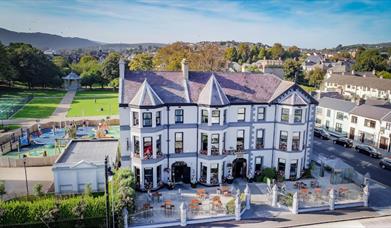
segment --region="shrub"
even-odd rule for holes
[[[264,168],[261,172],[256,178],[256,182],[263,182],[265,183],[267,178],[271,179],[271,180],[276,178],[276,173],[275,169],[271,168]]]
[[[234,214],[235,212],[235,198],[233,198],[227,202],[226,206],[227,214]],[[243,192],[240,196],[240,200],[243,201],[245,200],[245,195]],[[241,209],[243,209],[242,207]]]
[[[33,190],[33,194],[38,197],[44,196],[43,195],[43,193],[42,188],[43,188],[42,184],[36,184],[35,186],[34,184]]]
[[[293,203],[293,195],[292,193],[288,193],[285,195],[281,196],[280,202],[281,204],[286,206],[291,207]]]
[[[90,183],[88,184],[87,184],[84,190],[84,196],[92,196],[92,188]]]
[[[0,200],[2,200],[4,194],[5,196],[6,193],[5,189],[5,185],[4,181],[0,181]]]
[[[105,196],[93,197],[89,197],[77,196],[75,197],[57,199],[54,197],[47,197],[30,201],[23,201],[15,200],[4,202],[0,201],[0,210],[2,213],[0,220],[2,220],[2,224],[23,224],[28,223],[43,222],[45,223],[58,220],[80,219],[81,214],[76,214],[74,209],[80,206],[80,202],[83,202],[83,218],[94,217],[105,217]]]

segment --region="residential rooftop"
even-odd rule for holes
[[[323,97],[319,99],[319,105],[317,106],[327,108],[344,112],[348,113],[357,106],[356,105],[354,102],[352,102],[340,99],[328,97]]]
[[[374,106],[366,104],[362,104],[364,105],[357,106],[350,112],[351,114],[361,116],[372,119],[377,120],[381,120],[385,117],[390,113],[391,113],[391,109],[382,107]]]
[[[70,142],[66,148],[57,160],[55,164],[67,164],[71,165],[83,161],[99,164],[103,164],[106,155],[108,155],[112,160],[116,158],[118,147],[118,139],[105,139],[93,140],[79,139],[75,139]]]
[[[385,91],[391,90],[391,80],[387,79],[383,79],[375,77],[360,77],[356,76],[336,75],[332,75],[331,77],[325,80],[325,82],[331,83],[335,83],[341,85],[351,85],[372,88]]]
[[[265,73],[265,74],[241,72],[199,72],[189,71],[187,81],[185,79],[182,71],[170,72],[165,71],[147,72],[126,71],[123,86],[122,93],[120,97],[120,103],[125,104],[133,103],[132,100],[140,94],[139,90],[145,88],[152,88],[153,92],[145,92],[141,94],[148,94],[149,98],[147,100],[149,104],[158,102],[150,102],[151,99],[156,101],[160,99],[165,104],[174,104],[178,105],[185,104],[204,104],[207,102],[218,105],[252,103],[271,103],[286,91],[292,88],[294,88],[305,94],[307,93],[293,82],[283,80],[272,74]],[[311,103],[318,103],[310,95]],[[142,97],[136,103],[141,104],[144,102]],[[211,101],[210,98],[218,98],[217,101]],[[143,85],[144,81],[147,81],[148,85]],[[205,86],[210,89],[204,90]],[[214,79],[211,79],[213,74]]]

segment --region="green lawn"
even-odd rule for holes
[[[55,97],[53,98],[34,98],[13,116],[13,118],[46,118],[50,116],[54,111],[62,99],[62,97]]]
[[[304,85],[300,85],[300,87],[309,93],[314,91],[317,89],[314,87]]]
[[[0,98],[13,98],[26,97],[30,95],[32,95],[35,97],[62,97],[65,95],[66,91],[59,90],[41,89],[35,89],[31,90],[25,89],[16,88],[2,87],[0,85]]]
[[[101,116],[114,115],[118,114],[118,92],[114,91],[104,90],[89,90],[85,91],[81,91],[77,93],[74,99],[70,109],[67,115],[68,117],[85,116]]]

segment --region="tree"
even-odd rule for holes
[[[72,70],[76,72],[80,75],[81,79],[81,84],[84,86],[89,86],[91,89],[93,84],[100,84],[102,87],[108,83],[109,81],[102,77],[102,65],[100,65],[98,61],[93,56],[87,55],[83,55],[85,56],[82,56],[78,63],[74,64],[71,65]]]
[[[0,42],[0,81],[6,81],[10,86],[15,77],[15,73],[14,69],[11,64],[9,54],[4,45]]]
[[[113,88],[113,89],[117,89],[119,86],[119,78],[116,78],[112,80],[109,84],[109,86]]]
[[[111,52],[106,58],[103,63],[102,66],[102,77],[109,82],[119,77],[119,66],[120,54],[116,52]]]
[[[2,200],[3,199],[3,195],[5,195],[6,194],[5,185],[4,181],[0,181],[0,199]]]
[[[236,47],[228,47],[225,51],[224,58],[229,61],[236,62],[238,61],[238,53]]]
[[[300,57],[300,49],[296,46],[292,46],[287,49],[287,54],[286,52],[287,57],[295,59],[299,57]]]
[[[153,68],[153,57],[150,55],[146,53],[141,53],[135,55],[128,65],[130,70],[135,71],[151,71]]]
[[[216,44],[209,43],[204,45],[203,45],[198,48],[192,52],[190,54],[188,58],[189,62],[189,67],[191,70],[204,71],[220,71],[224,69],[226,61],[224,59],[224,51],[220,46]]]
[[[284,78],[285,80],[294,81],[298,83],[303,81],[303,75],[301,66],[300,62],[292,59],[287,59],[284,63],[283,68],[284,74]]]
[[[72,211],[73,215],[77,217],[78,219],[83,220],[85,215],[87,205],[86,204],[84,200],[80,200],[74,208],[72,208]]]
[[[325,71],[320,68],[316,67],[316,68],[310,71],[306,74],[306,78],[308,81],[309,85],[315,86],[315,87],[319,88],[319,87],[323,80],[326,73]]]
[[[270,49],[272,59],[276,59],[283,58],[285,53],[284,49],[280,43],[275,43]]]
[[[7,48],[10,57],[10,61],[14,68],[16,73],[16,79],[14,80],[27,84],[30,89],[35,86],[39,86],[46,87],[46,86],[57,87],[61,85],[62,81],[60,77],[61,73],[57,66],[52,63],[42,51],[32,47],[31,45],[22,43],[11,43]]]
[[[190,54],[191,49],[190,46],[182,42],[177,42],[159,49],[153,59],[153,64],[157,70],[177,71],[181,69],[181,62],[183,58],[188,58]]]
[[[353,69],[357,71],[370,71],[374,70],[379,71],[386,70],[387,68],[387,60],[383,57],[380,54],[379,50],[373,49],[368,49],[358,53],[355,64],[353,65]]]
[[[64,76],[70,73],[71,70],[67,59],[62,56],[54,56],[52,59],[53,64],[57,66],[57,67],[60,71],[62,76]]]
[[[43,193],[42,188],[43,188],[42,184],[36,184],[35,186],[34,184],[33,190],[33,194],[38,197],[44,196],[43,195]]]
[[[258,58],[259,60],[263,59],[267,59],[268,58],[267,51],[264,47],[260,47],[262,48],[259,48]]]
[[[251,63],[256,62],[258,59],[258,55],[259,51],[257,46],[256,45],[252,45],[250,49],[250,53],[249,58]]]
[[[238,49],[238,63],[240,64],[248,62],[249,58],[250,50],[249,45],[244,43],[240,43]]]

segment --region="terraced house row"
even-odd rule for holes
[[[120,134],[122,161],[122,166],[130,166],[135,173],[139,189],[156,189],[164,183],[173,182],[191,183],[196,182],[208,185],[216,185],[223,182],[226,178],[252,178],[265,167],[277,168],[287,178],[298,178],[309,165],[309,157],[312,149],[313,133],[317,101],[308,94],[295,83],[282,80],[274,75],[266,74],[215,72],[189,72],[187,60],[182,60],[182,71],[172,72],[136,72],[125,70],[125,63],[120,61],[120,89],[119,93],[120,119]]]

